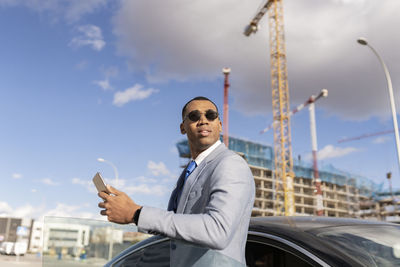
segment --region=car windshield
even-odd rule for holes
[[[363,266],[400,266],[400,226],[391,225],[367,226],[344,226],[328,228],[317,234],[320,237],[324,239],[331,244],[336,244],[338,249],[360,263]]]

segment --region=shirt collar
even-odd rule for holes
[[[221,141],[218,139],[214,144],[204,151],[199,154],[194,160],[196,163],[198,167],[202,161],[217,147],[221,144]]]

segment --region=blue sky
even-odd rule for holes
[[[258,132],[271,123],[271,92],[269,76],[268,35],[267,21],[263,19],[260,31],[250,38],[243,37],[242,31],[253,15],[261,1],[222,0],[218,2],[207,0],[198,1],[171,0],[162,2],[153,0],[108,2],[104,0],[72,1],[36,1],[0,0],[0,125],[0,171],[2,194],[0,198],[0,215],[40,218],[44,215],[51,215],[99,218],[97,205],[98,199],[90,179],[99,170],[109,183],[113,183],[114,173],[110,165],[96,161],[99,156],[118,166],[120,186],[139,204],[165,207],[180,170],[175,143],[185,137],[179,132],[181,106],[192,97],[202,95],[210,97],[222,108],[223,96],[223,67],[231,66],[230,111],[230,133],[236,137],[272,144],[272,131],[261,136]],[[321,165],[326,164],[370,178],[377,183],[386,183],[385,172],[393,171],[393,185],[400,188],[400,177],[392,134],[339,144],[339,139],[392,129],[387,89],[382,69],[372,52],[356,43],[358,36],[365,36],[384,58],[391,72],[397,105],[399,105],[400,39],[396,27],[400,22],[396,12],[400,6],[397,0],[378,1],[366,0],[293,1],[286,0],[284,5],[291,107],[295,107],[323,88],[329,89],[329,96],[317,103],[317,126]],[[309,129],[308,110],[304,109],[292,118],[293,155],[308,160],[311,148]]]

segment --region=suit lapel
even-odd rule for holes
[[[188,177],[184,185],[183,191],[178,204],[177,213],[183,213],[187,203],[189,193],[190,193],[193,187],[194,186],[205,169],[205,167],[221,153],[225,150],[226,150],[226,148],[224,144],[220,144],[217,148],[214,149]]]
[[[207,164],[208,163],[203,161],[189,176],[186,181],[184,185],[182,193],[178,204],[177,213],[183,213],[183,211],[186,205],[188,195],[192,187],[198,179],[200,174],[201,174]]]
[[[177,182],[177,184],[175,188],[172,192],[171,196],[169,200],[168,207],[168,211],[173,211],[174,207],[174,204],[178,196],[178,195],[181,185],[184,181],[185,173],[186,169],[185,167],[181,174]]]

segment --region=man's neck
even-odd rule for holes
[[[217,140],[214,144],[208,147],[200,152],[196,153],[192,153],[192,160],[195,160],[198,165],[202,162],[202,160],[208,156],[213,150],[221,144],[221,141],[219,140]]]
[[[193,151],[193,153],[191,150],[191,157],[192,159],[196,159],[198,156],[200,154],[204,151],[210,147],[208,147],[204,149],[200,151],[201,150],[197,151]]]

